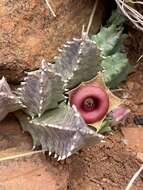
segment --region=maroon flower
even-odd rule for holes
[[[82,86],[74,91],[70,94],[70,102],[72,106],[74,104],[81,115],[84,119],[86,123],[91,124],[89,123],[94,123],[101,120],[106,114],[108,112],[109,104],[109,99],[108,95],[105,90],[98,86],[92,85],[88,86]]]
[[[99,130],[102,124],[102,123],[106,116],[108,114],[115,109],[123,102],[111,92],[105,84],[103,77],[101,73],[98,73],[97,77],[90,81],[83,83],[76,88],[70,91],[69,94],[69,100],[71,105],[73,105],[74,104],[81,115],[84,119],[87,124],[89,124]]]

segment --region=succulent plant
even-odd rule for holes
[[[64,49],[59,49],[60,53],[59,57],[56,57],[55,62],[55,68],[56,72],[61,73],[62,77],[65,82],[65,88],[66,90],[71,89],[75,87],[81,83],[81,82],[90,80],[91,79],[95,76],[100,69],[101,58],[100,57],[100,51],[97,47],[96,44],[87,37],[86,39],[75,39],[74,37],[72,41],[65,42]]]
[[[102,73],[98,73],[98,75],[90,81],[82,83],[76,88],[70,91],[69,96],[69,100],[71,104],[71,105],[75,105],[77,108],[77,109],[86,122],[88,124],[93,127],[94,127],[98,130],[100,130],[102,123],[106,117],[111,111],[115,109],[122,104],[122,100],[114,95],[109,89],[106,85]]]
[[[91,36],[91,40],[95,42],[97,46],[97,47],[101,49],[101,53],[102,57],[106,57],[116,53],[117,52],[118,52],[124,48],[123,41],[127,36],[127,34],[123,33],[124,26],[123,28],[123,26],[125,19],[120,13],[114,12],[113,12],[111,16],[107,22],[107,24],[103,27],[101,29],[99,33]]]
[[[109,56],[102,60],[103,73],[105,82],[107,86],[111,88],[112,89],[117,88],[121,82],[126,80],[129,73],[131,72],[132,68],[128,61],[127,55],[119,52],[118,52],[114,54],[110,56]]]
[[[62,77],[60,73],[57,73],[53,70],[51,68],[43,59],[40,69],[30,72],[27,73],[27,75],[24,80],[21,84],[22,87],[18,89],[22,102],[27,106],[26,110],[31,116],[35,116],[38,115],[39,117],[47,110],[49,110],[58,107],[58,103],[64,99],[64,95],[63,94],[64,90],[63,88],[64,84],[62,80]]]
[[[80,115],[75,106],[69,107],[71,106],[64,104],[66,103],[62,103],[58,108],[54,110],[48,111],[39,118],[38,117],[32,120],[28,119],[27,115],[26,115],[22,113],[17,113],[17,116],[24,130],[30,132],[32,136],[34,144],[34,148],[38,145],[42,145],[42,149],[45,151],[49,151],[50,156],[53,152],[55,158],[58,158],[58,161],[64,159],[68,157],[77,151],[84,146],[95,144],[101,141],[104,137],[88,127],[81,116]]]
[[[1,121],[5,118],[8,113],[13,112],[24,107],[24,106],[21,101],[19,97],[18,97],[11,91],[10,87],[4,77],[0,80],[0,121]]]
[[[84,146],[103,141],[103,136],[98,133],[106,130],[112,120],[117,121],[119,111],[123,115],[120,111],[116,110],[123,102],[108,89],[117,87],[120,82],[126,79],[130,69],[126,55],[120,52],[123,47],[122,43],[123,33],[123,19],[116,14],[113,14],[109,20],[107,26],[103,27],[99,33],[91,37],[91,39],[87,36],[83,38],[66,42],[63,49],[59,49],[60,55],[55,59],[53,64],[47,63],[43,60],[40,68],[34,71],[28,72],[27,75],[21,85],[17,90],[17,96],[13,94],[4,78],[0,81],[0,92],[1,116],[0,120],[2,120],[8,112],[14,111],[21,108],[24,111],[16,112],[16,115],[24,131],[28,131],[31,135],[33,139],[33,149],[40,145],[44,151],[49,151],[50,156],[53,152],[58,159],[58,160],[62,160],[74,153]],[[111,113],[113,117],[109,117]],[[26,106],[24,109],[22,105]]]
[[[132,71],[132,67],[131,66],[128,62],[127,54],[122,52],[126,51],[124,49],[123,41],[127,38],[128,35],[123,32],[124,27],[123,26],[125,18],[118,12],[116,11],[114,12],[113,12],[109,20],[108,21],[106,26],[102,27],[100,31],[97,35],[93,35],[91,36],[91,40],[95,42],[97,46],[101,51],[101,66],[104,77],[105,82],[109,88],[114,89],[112,88],[117,88],[119,84],[127,79],[128,74]]]

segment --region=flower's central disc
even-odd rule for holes
[[[98,108],[99,104],[99,100],[95,98],[91,97],[86,98],[84,101],[83,101],[81,105],[84,110],[87,111],[92,111]]]

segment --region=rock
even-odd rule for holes
[[[132,149],[137,153],[142,153],[143,147],[143,128],[135,127],[125,127],[127,128],[123,128],[121,129],[128,146]]]
[[[73,37],[80,37],[82,28],[83,25],[87,26],[88,21],[92,10],[94,1],[82,0],[75,1],[69,0],[64,1],[62,0],[56,0],[50,1],[51,6],[56,14],[56,17],[53,16],[47,6],[45,0],[38,0],[40,1],[32,0],[23,0],[19,1],[15,0],[4,0],[0,2],[0,29],[1,27],[0,36],[0,77],[5,76],[9,82],[16,83],[22,80],[24,75],[24,71],[36,69],[44,58],[51,61],[56,54],[57,56],[57,48],[63,44],[67,40],[69,40]],[[92,26],[91,31],[96,33],[99,29],[101,25],[103,18],[104,7],[100,0],[98,6]]]

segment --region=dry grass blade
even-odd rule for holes
[[[82,31],[82,37],[83,39],[87,37],[89,33],[93,20],[95,14],[98,4],[98,0],[96,0],[93,7],[89,20],[88,25],[86,30],[85,32],[85,27],[83,24]]]
[[[96,8],[97,10],[98,0],[96,0],[94,5],[93,8],[92,12],[90,16],[89,23],[88,24],[86,33],[88,34],[93,20],[93,18],[95,14]]]
[[[138,58],[137,63],[140,62],[140,61],[143,57],[143,55],[142,55]]]
[[[135,173],[133,177],[132,177],[125,190],[130,190],[134,182],[140,174],[143,169],[143,165],[142,165],[139,170]]]
[[[132,4],[138,4],[143,5],[143,2],[139,1],[133,1],[119,0],[115,0],[118,6],[126,17],[139,29],[142,31],[143,31],[143,15],[134,8],[133,7],[129,5],[129,3]]]
[[[4,161],[13,160],[24,157],[31,156],[35,154],[41,153],[45,153],[44,152],[43,150],[38,150],[40,151],[33,151],[21,154],[11,156],[1,157],[0,158],[0,162]]]
[[[50,4],[48,0],[45,0],[46,3],[53,16],[56,17],[56,15]]]

